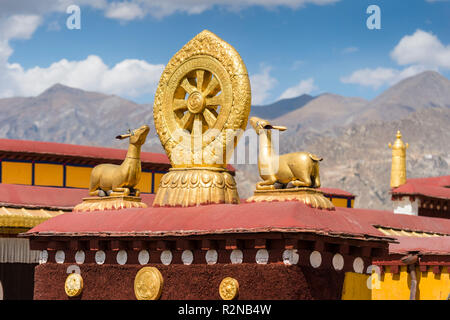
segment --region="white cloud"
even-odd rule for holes
[[[367,68],[354,71],[351,75],[344,77],[340,79],[342,83],[357,84],[374,88],[372,89],[377,89],[385,84],[392,85],[408,77],[410,77],[426,70],[426,68],[419,66],[413,66],[400,70],[389,68],[383,68],[381,67],[373,69]]]
[[[2,77],[0,79],[0,97],[6,97],[16,95],[24,96],[37,95],[52,85],[58,83],[82,89],[96,91],[130,97],[135,97],[144,94],[154,93],[161,74],[165,65],[152,65],[143,60],[129,59],[124,60],[110,68],[104,63],[100,57],[93,55],[89,55],[86,59],[78,61],[70,61],[63,59],[52,64],[47,68],[36,67],[25,70],[18,64],[9,64],[4,68]]]
[[[384,85],[392,85],[406,78],[427,70],[450,69],[450,45],[445,46],[436,36],[429,32],[426,32],[419,29],[414,34],[404,36],[390,53],[391,57],[399,66],[407,66],[403,69],[378,67],[373,69],[369,68],[360,69],[355,71],[350,75],[341,77],[341,82],[346,83],[357,84],[370,87],[377,89]]]
[[[314,79],[313,78],[309,78],[305,80],[302,80],[296,85],[285,90],[277,100],[286,99],[297,97],[303,94],[308,94],[315,90],[319,89],[318,88],[314,83]]]
[[[116,3],[111,3],[105,12],[105,16],[109,18],[123,20],[127,21],[137,19],[135,18],[142,19],[145,15],[144,11],[137,3],[123,2],[114,2]]]
[[[91,55],[84,60],[74,61],[69,61],[65,59],[53,63],[48,67],[36,67],[25,69],[18,63],[9,63],[8,59],[13,52],[9,44],[12,39],[29,39],[42,22],[44,18],[39,14],[16,14],[5,16],[4,12],[10,13],[17,12],[27,12],[31,10],[21,0],[11,1],[6,0],[0,6],[5,11],[0,14],[0,97],[23,96],[37,95],[54,84],[59,83],[78,88],[131,97],[136,97],[143,94],[154,93],[164,66],[160,64],[151,64],[143,60],[126,59],[111,67],[107,66],[99,56]],[[51,3],[44,0],[42,5],[48,4],[50,9],[56,11],[65,11],[65,4],[76,3],[83,4],[87,1],[60,1]],[[32,7],[36,3],[32,1],[30,5],[35,11],[40,13],[40,6]],[[93,6],[103,3],[101,1],[92,1]]]
[[[262,66],[262,71],[259,73],[251,75],[250,77],[252,96],[252,105],[259,105],[264,103],[269,96],[270,92],[277,83],[277,80],[270,75],[271,67],[269,66]]]
[[[234,11],[238,11],[251,6],[259,6],[267,8],[282,7],[287,7],[293,9],[297,9],[309,4],[321,5],[325,5],[337,2],[341,0],[192,0],[188,1],[184,0],[129,0],[131,1],[116,2],[106,5],[106,16],[112,18],[123,20],[130,20],[148,15],[158,18],[162,18],[178,12],[190,14],[199,14],[211,9],[216,6],[223,7]]]
[[[431,33],[423,31],[419,29],[414,34],[410,35],[404,36],[396,46],[391,53],[391,57],[400,65],[418,64],[434,68],[439,67],[449,69],[450,67],[450,45],[444,46],[436,36]]]

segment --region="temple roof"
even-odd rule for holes
[[[341,189],[335,188],[326,188],[322,187],[318,189],[323,192],[325,195],[342,197],[349,198],[355,198],[355,195],[347,191]]]
[[[392,190],[392,196],[399,196],[406,195],[415,196],[420,195],[432,198],[443,199],[450,200],[450,176],[439,176],[441,177],[420,178],[408,179],[406,183]]]
[[[75,205],[79,204],[84,197],[88,197],[88,193],[87,189],[49,187],[7,184],[0,184],[0,205],[8,207],[16,207],[61,210],[71,211]],[[153,202],[154,194],[141,194],[142,201],[150,207]]]
[[[416,252],[423,255],[450,255],[450,236],[446,236],[442,237],[421,238],[413,237],[397,237],[398,243],[389,243],[389,250],[390,254],[407,254],[411,252]]]
[[[26,235],[67,236],[136,236],[178,236],[231,233],[292,232],[314,233],[321,235],[345,238],[381,240],[387,240],[392,239],[373,227],[368,219],[359,212],[355,212],[338,208],[334,211],[315,209],[295,200],[286,202],[271,202],[243,203],[239,205],[225,204],[210,205],[184,208],[177,207],[171,208],[154,207],[141,209],[127,209],[119,211],[103,211],[84,213],[68,213],[45,222],[29,231]]]
[[[103,147],[77,145],[61,143],[24,140],[6,139],[0,139],[0,158],[11,157],[15,159],[35,160],[42,159],[56,161],[73,160],[92,161],[93,164],[110,162],[117,163],[122,162],[126,155],[127,151],[126,149],[107,148]],[[167,171],[171,167],[170,162],[166,154],[161,153],[141,152],[140,156],[143,167],[147,167],[151,169]],[[235,170],[231,165],[227,165],[227,169],[234,174]]]

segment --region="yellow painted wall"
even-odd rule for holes
[[[63,186],[63,165],[57,164],[53,164],[35,163],[35,179],[34,184],[44,186]]]
[[[92,168],[87,167],[83,167],[71,166],[67,165],[66,168],[66,186],[68,187],[85,188],[89,188],[90,175],[92,170]]]
[[[347,201],[348,201],[347,199],[337,198],[332,198],[332,204],[333,202],[334,206],[339,207],[347,207]]]
[[[401,266],[399,274],[392,274],[389,267],[386,267],[386,271],[380,278],[379,288],[373,288],[372,293],[372,300],[408,300],[410,295],[410,277],[406,266]],[[448,267],[444,267],[441,274],[435,275],[430,268],[427,272],[421,273],[418,267],[416,270],[417,274],[417,291],[416,300],[446,300],[450,292],[450,286],[449,271]]]
[[[371,291],[367,284],[370,274],[362,274],[351,272],[346,272],[344,282],[341,300],[371,300]]]
[[[136,187],[138,189],[142,192],[149,193],[151,193],[152,177],[152,173],[150,172],[142,172],[141,175],[141,179]]]
[[[11,184],[20,184],[31,185],[32,181],[32,164],[28,163],[14,162],[2,161],[2,183]]]
[[[162,173],[155,173],[154,191],[156,193],[159,187],[160,182],[161,178],[164,174]]]

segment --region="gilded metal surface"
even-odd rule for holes
[[[152,206],[171,206],[180,205],[184,207],[212,203],[239,203],[239,198],[235,181],[230,173],[224,170],[211,168],[204,169],[196,168],[188,168],[184,169],[170,169],[169,173],[165,174],[162,178],[158,192]]]
[[[239,138],[246,127],[251,103],[250,84],[246,68],[241,58],[234,48],[211,32],[204,30],[185,45],[168,63],[162,75],[155,95],[154,110],[155,129],[174,169],[194,169],[194,171],[172,171],[165,175],[158,190],[154,205],[165,206],[189,205],[221,202],[232,203],[239,202],[233,177],[226,170],[226,165]],[[197,189],[211,183],[216,183],[213,192]],[[233,180],[229,185],[233,185],[232,191],[226,189],[225,181]],[[213,171],[216,167],[221,171]],[[222,190],[218,185],[223,185]]]
[[[101,164],[94,167],[91,173],[90,181],[89,194],[92,196],[99,196],[102,191],[110,196],[126,196],[131,195],[140,196],[140,191],[134,187],[138,184],[141,177],[141,166],[140,153],[141,147],[145,142],[149,129],[148,125],[144,125],[139,128],[122,135],[115,137],[118,139],[122,139],[129,138],[129,147],[126,157],[121,165],[109,164]]]
[[[323,193],[317,189],[304,187],[295,188],[272,190],[255,190],[254,195],[246,200],[247,202],[278,201],[300,201],[314,208],[326,209],[330,210],[334,210],[335,208],[331,201],[323,195]]]
[[[83,289],[83,279],[81,275],[77,273],[70,273],[66,279],[65,284],[65,291],[68,297],[75,297],[80,295]]]
[[[137,300],[156,300],[160,298],[162,291],[164,282],[163,277],[161,273],[157,268],[153,267],[142,267],[136,275],[134,283],[134,290]]]
[[[75,206],[73,210],[75,212],[87,212],[91,211],[112,210],[116,210],[130,208],[145,208],[148,206],[142,202],[140,197],[128,196],[109,196],[107,197],[92,197],[84,198],[82,203]]]
[[[390,184],[391,188],[395,188],[406,183],[406,150],[409,146],[409,143],[404,144],[401,138],[402,138],[401,132],[397,130],[396,139],[393,145],[390,142],[388,146],[392,149],[392,160],[391,175],[391,179]]]
[[[220,296],[223,300],[232,300],[236,298],[238,296],[239,292],[239,284],[237,280],[228,276],[221,281],[219,288],[219,292]]]
[[[279,184],[281,188],[289,187],[311,187],[316,188],[320,187],[319,163],[323,159],[308,152],[297,152],[281,155],[277,155],[273,150],[272,143],[271,130],[274,129],[284,131],[286,127],[271,125],[269,121],[261,119],[257,117],[251,117],[250,122],[259,137],[259,144],[258,167],[260,175],[263,180],[257,183],[256,190],[273,190],[277,189],[276,184]]]
[[[60,210],[56,211],[40,209],[24,208],[20,208],[0,207],[0,233],[16,233],[25,232],[21,230],[23,229],[28,230],[33,227],[51,218],[64,213],[64,211]],[[10,231],[6,231],[7,228]]]

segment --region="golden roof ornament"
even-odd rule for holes
[[[391,188],[395,188],[406,183],[406,150],[409,146],[408,142],[405,145],[401,138],[402,138],[401,132],[397,130],[396,139],[393,145],[390,142],[388,145],[392,150],[392,160],[391,175],[391,179],[390,184]]]
[[[140,190],[136,188],[141,178],[141,163],[140,156],[141,146],[144,144],[150,129],[146,124],[134,130],[130,130],[125,134],[116,136],[116,139],[129,139],[129,147],[125,158],[121,165],[111,164],[101,164],[94,167],[91,171],[89,193],[90,197],[84,198],[83,202],[74,207],[75,212],[131,208],[144,208],[148,206],[140,200]]]
[[[309,152],[297,152],[279,155],[273,150],[272,137],[272,129],[283,131],[287,129],[286,127],[273,125],[267,120],[256,117],[251,117],[250,122],[259,138],[258,170],[263,181],[257,182],[254,196],[250,197],[246,202],[275,201],[288,201],[293,200],[300,201],[315,208],[334,209],[334,205],[317,189],[321,186],[319,170],[319,162],[323,159]]]
[[[162,75],[155,95],[154,110],[154,121],[158,135],[172,165],[170,171],[162,177],[153,206],[187,206],[212,203],[239,203],[239,198],[233,176],[225,168],[240,136],[246,128],[251,102],[250,83],[246,68],[241,58],[235,49],[210,31],[204,30],[190,41],[170,59]]]

